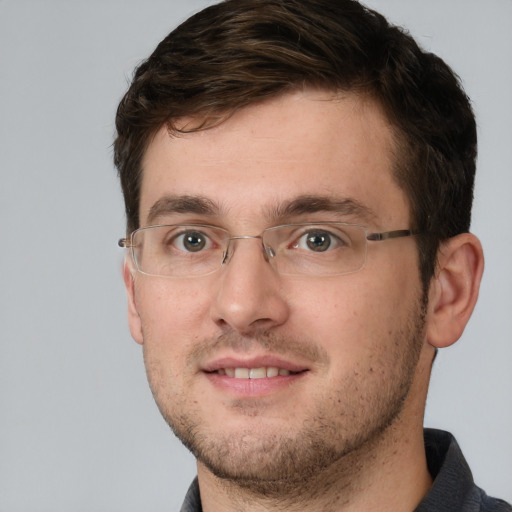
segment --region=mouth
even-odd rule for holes
[[[210,373],[216,374],[221,376],[225,376],[236,379],[263,379],[267,378],[284,377],[301,373],[308,370],[294,371],[285,368],[281,368],[272,366],[266,367],[249,368],[245,367],[232,367],[220,368]]]
[[[237,357],[222,357],[202,367],[202,372],[213,387],[223,393],[223,397],[230,396],[241,399],[269,397],[275,393],[283,392],[291,385],[295,385],[305,377],[310,371],[309,367],[298,362],[294,362],[269,355],[242,359]]]

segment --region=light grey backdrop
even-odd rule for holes
[[[194,461],[176,441],[160,417],[147,386],[139,346],[131,341],[126,324],[124,292],[120,272],[122,256],[115,242],[124,229],[123,207],[111,156],[114,111],[135,65],[180,21],[209,2],[201,0],[88,0],[0,0],[0,512],[77,511],[95,512],[177,510],[194,471]],[[479,123],[480,151],[473,228],[485,245],[487,263],[480,301],[464,336],[455,347],[442,351],[436,363],[425,423],[455,432],[478,481],[490,493],[512,500],[512,339],[510,334],[512,297],[512,0],[370,0],[369,4],[410,29],[423,46],[441,55],[459,73],[474,104]]]

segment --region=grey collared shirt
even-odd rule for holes
[[[439,430],[425,429],[424,436],[428,467],[434,481],[431,489],[414,512],[512,512],[512,506],[501,500],[487,496],[484,491],[475,485],[470,469],[455,439],[450,433]],[[196,477],[188,491],[180,512],[202,512],[198,482]]]

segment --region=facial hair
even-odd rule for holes
[[[166,392],[162,368],[144,344],[145,363],[153,394],[163,416],[175,434],[203,466],[218,478],[247,491],[256,496],[281,499],[309,486],[310,481],[349,455],[370,446],[399,417],[411,386],[423,344],[426,306],[425,301],[419,300],[409,313],[407,321],[392,333],[394,340],[384,359],[379,357],[371,366],[362,361],[349,374],[341,376],[332,388],[318,391],[309,410],[304,411],[302,424],[286,430],[266,429],[266,418],[256,399],[232,404],[240,413],[253,419],[247,428],[232,432],[212,431],[187,397]],[[248,351],[256,345],[280,354],[298,355],[314,363],[329,363],[328,356],[321,346],[309,341],[293,339],[269,333],[246,337],[231,332],[212,340],[205,340],[194,347],[187,360],[189,364],[224,347],[236,351]],[[263,425],[260,433],[257,425]]]

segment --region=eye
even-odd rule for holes
[[[199,252],[211,246],[211,242],[209,238],[205,233],[198,231],[187,231],[174,236],[170,242],[179,250],[186,252]]]
[[[294,246],[294,248],[317,252],[325,252],[329,250],[335,249],[341,246],[347,245],[348,240],[344,241],[338,236],[326,230],[314,229],[316,230],[311,230],[303,234],[297,241]]]

